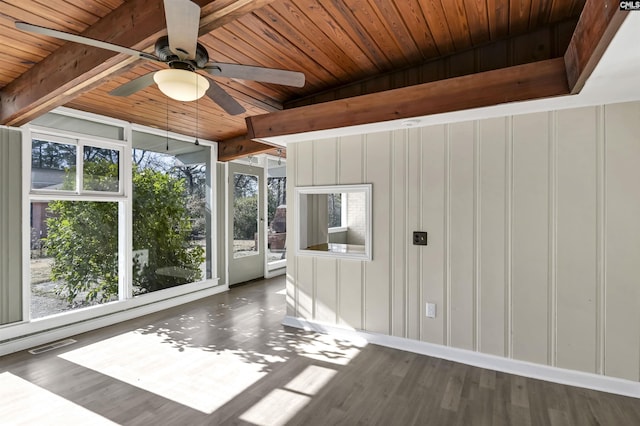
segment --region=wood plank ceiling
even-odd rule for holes
[[[92,70],[73,70],[88,81],[83,88],[61,74],[68,73],[55,58],[64,58],[61,40],[18,31],[13,24],[17,20],[78,34],[94,34],[130,47],[149,50],[164,27],[162,0],[50,0],[44,1],[4,0],[0,3],[0,74],[1,124],[20,125],[59,105],[95,113],[187,135],[228,143],[227,158],[265,148],[247,140],[246,118],[293,107],[340,99],[494,69],[563,56],[586,0],[198,0],[202,14],[200,43],[206,47],[212,60],[302,71],[307,79],[303,89],[224,78],[215,79],[248,110],[242,115],[230,116],[207,97],[197,102],[179,102],[162,95],[155,85],[126,98],[110,96],[108,92],[127,81],[162,67],[150,62],[119,56],[104,58],[104,70],[94,63]],[[76,46],[73,51],[79,64],[87,63],[87,57],[101,54],[100,49]],[[128,36],[144,25],[148,26],[138,39]],[[37,99],[30,99],[25,92],[42,90]],[[111,17],[110,30],[99,29]],[[118,41],[118,31],[128,38]],[[55,96],[45,100],[45,90]],[[47,81],[57,81],[60,89]]]

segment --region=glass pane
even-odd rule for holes
[[[61,190],[76,191],[76,145],[60,143],[33,139],[32,145],[31,188],[45,190]]]
[[[179,141],[170,141],[169,150],[162,152],[137,147],[134,139],[133,160],[133,290],[137,295],[204,280],[212,277],[211,212],[208,196],[211,186],[210,173],[210,148]]]
[[[39,318],[62,312],[108,302],[118,299],[118,204],[113,202],[49,201],[33,201],[31,205],[31,318]]]
[[[233,205],[234,209],[233,232],[234,241],[233,244],[233,254],[234,258],[238,258],[250,255],[258,254],[258,177],[254,175],[250,175],[239,173],[234,173],[234,198]]]
[[[85,145],[83,155],[83,189],[94,191],[119,192],[119,164],[120,158],[118,150],[99,148]]]
[[[286,191],[286,166],[281,160],[280,162],[269,160],[269,166],[267,171],[268,205],[268,245],[267,260],[269,264],[286,258],[286,212],[287,208]]]
[[[341,214],[342,194],[340,193],[334,193],[332,194],[328,194],[328,201],[327,199],[328,207],[328,228],[339,227],[343,226],[341,222],[342,212]]]

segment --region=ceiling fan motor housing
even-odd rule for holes
[[[168,36],[163,36],[157,40],[154,47],[156,55],[161,61],[171,64],[175,62],[181,62],[188,63],[195,69],[203,68],[209,61],[209,57],[206,48],[199,43],[196,44],[196,52],[195,59],[180,59],[180,56],[170,50]]]

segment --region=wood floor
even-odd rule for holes
[[[285,310],[284,279],[280,277],[237,287],[226,293],[124,323],[74,337],[74,344],[38,355],[21,352],[0,358],[0,424],[50,425],[54,424],[191,425],[332,425],[610,425],[615,426],[640,425],[640,400],[544,382],[377,346],[337,339],[280,325]]]

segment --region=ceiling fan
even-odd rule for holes
[[[217,76],[299,87],[304,87],[306,77],[300,72],[245,65],[215,62],[209,61],[208,51],[197,41],[200,18],[200,7],[189,0],[164,0],[165,16],[167,27],[167,36],[160,37],[155,44],[155,55],[133,49],[86,37],[18,21],[14,25],[19,29],[121,53],[144,59],[167,64],[169,68],[144,75],[120,86],[109,93],[115,96],[128,96],[151,85],[155,82],[161,91],[171,98],[183,101],[192,101],[206,95],[232,116],[246,112],[243,107],[209,76]],[[208,74],[206,78],[203,73]]]

